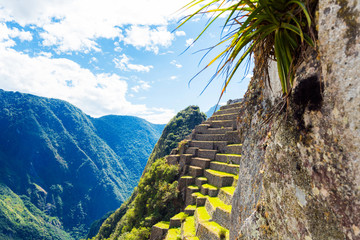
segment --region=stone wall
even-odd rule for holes
[[[243,158],[240,164],[239,179],[232,205],[230,239],[325,239],[360,239],[360,163],[359,159],[360,147],[360,86],[359,82],[360,70],[360,39],[360,3],[356,0],[319,0],[318,22],[318,52],[308,52],[307,61],[300,67],[296,75],[296,84],[287,111],[281,110],[282,103],[278,97],[278,90],[271,91],[261,79],[254,77],[246,94],[238,123],[243,144]],[[272,77],[272,85],[276,86],[276,78]]]

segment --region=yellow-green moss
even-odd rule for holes
[[[217,207],[222,209],[230,213],[231,211],[232,206],[230,205],[228,205],[223,202],[217,197],[208,197],[208,200],[210,203],[214,208],[214,209],[217,208]]]
[[[195,224],[195,220],[194,216],[189,216],[191,217],[187,217],[183,225],[183,236],[186,237],[195,237],[196,233]]]
[[[170,219],[176,220],[177,219],[178,219],[182,220],[186,218],[188,215],[183,212],[181,212],[177,214]]]
[[[184,209],[187,210],[195,210],[196,209],[196,205],[189,205]]]
[[[210,220],[210,216],[207,211],[205,207],[203,205],[202,207],[198,207],[196,210],[196,214],[198,218],[199,222],[208,221]]]
[[[171,228],[173,229],[169,229],[167,234],[165,240],[172,240],[181,239],[180,233],[180,229],[178,228]]]
[[[161,228],[164,229],[168,229],[169,227],[169,222],[167,221],[162,221],[160,222],[156,224],[155,223],[155,227]]]
[[[212,232],[219,236],[220,236],[220,233],[223,232],[225,233],[225,239],[229,239],[229,230],[225,228],[224,228],[217,223],[212,221],[208,221],[210,222],[204,222],[203,225]]]
[[[214,170],[210,169],[207,169],[206,171],[214,175],[222,177],[220,176],[230,176],[235,177],[236,175],[224,172]]]
[[[217,187],[209,184],[203,184],[202,187],[205,188],[209,189],[210,190],[217,190]]]
[[[222,190],[229,195],[233,195],[235,190],[235,187],[229,186],[227,187],[222,187],[221,190]]]

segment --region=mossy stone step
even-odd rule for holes
[[[195,211],[194,218],[195,216],[195,224],[197,224],[201,222],[208,221],[211,219],[211,218],[206,209],[204,206],[199,206],[201,207],[197,207]]]
[[[210,162],[210,169],[212,169],[218,171],[225,172],[237,175],[239,171],[239,165],[235,164],[230,164],[222,162],[215,161],[211,161],[213,162]]]
[[[223,141],[227,140],[225,138],[225,134],[195,134],[194,139],[201,141]]]
[[[214,128],[229,127],[236,128],[236,120],[207,120],[207,123],[211,125],[209,126],[212,128]]]
[[[215,159],[216,161],[221,162],[233,164],[235,164],[239,165],[241,160],[241,155],[239,154],[226,154],[218,153],[217,155],[216,153]]]
[[[225,204],[230,205],[232,204],[232,199],[235,189],[235,187],[231,186],[226,187],[220,188],[218,196],[220,200],[224,202]]]
[[[230,228],[230,221],[231,205],[228,205],[223,202],[217,197],[207,197],[207,200],[205,204],[205,207],[207,211],[211,217],[212,221],[214,221],[226,228]]]
[[[176,155],[168,155],[166,156],[166,160],[169,165],[176,165],[178,164],[180,159],[180,155],[178,154]]]
[[[212,185],[208,184],[203,184],[200,189],[201,194],[205,195],[209,195],[210,197],[214,197],[218,195],[219,190],[218,188]]]
[[[181,232],[180,228],[171,228],[173,229],[169,229],[167,234],[165,240],[175,240],[179,238],[180,236],[181,238]]]
[[[234,178],[234,180],[232,185],[235,189],[236,188],[239,176],[240,175],[236,175]]]
[[[189,216],[183,212],[181,212],[177,214],[170,219],[169,228],[177,228],[181,227],[181,223]]]
[[[184,209],[184,213],[188,215],[189,216],[193,216],[196,209],[196,205],[189,205]]]
[[[207,158],[211,160],[214,160],[217,153],[217,150],[203,149],[199,149],[197,153],[197,156],[201,158]]]
[[[195,178],[192,176],[182,176],[179,180],[179,189],[181,189],[185,188],[190,185],[193,185],[195,182]]]
[[[203,176],[203,168],[196,166],[189,166],[189,175],[194,177],[195,178],[201,176]]]
[[[190,216],[188,217],[187,217],[181,227],[181,237],[182,239],[186,239],[195,238],[196,236],[195,219],[195,217],[194,216]]]
[[[198,207],[200,206],[204,206],[207,198],[208,197],[204,195],[199,192],[196,192],[191,195],[192,197],[192,204],[194,204]]]
[[[186,187],[186,196],[185,194],[186,198],[185,203],[187,205],[192,205],[196,204],[196,197],[194,200],[193,193],[199,192],[200,190],[200,188],[194,185],[193,185]]]
[[[233,182],[233,180],[236,175],[224,172],[216,171],[217,170],[206,169],[205,172],[205,176],[208,180],[208,183],[215,186],[219,188],[227,186],[231,186]]]
[[[194,166],[201,167],[199,168],[205,169],[210,167],[210,161],[212,160],[205,158],[203,158],[195,157],[191,159],[191,165]]]
[[[199,222],[199,223],[197,227],[197,231],[199,240],[229,240],[229,230],[223,227],[217,223],[212,221],[205,221],[203,222]]]
[[[242,148],[242,144],[229,144],[231,145],[227,145],[225,148],[225,153],[230,154],[241,154]]]
[[[221,113],[214,115],[209,119],[212,120],[229,120],[236,119],[238,115],[238,113],[226,113],[220,114]]]
[[[199,177],[195,179],[195,185],[199,187],[203,186],[202,185],[207,183],[207,178],[203,177]]]
[[[165,239],[163,238],[167,235],[169,228],[169,222],[165,221],[162,221],[152,226],[150,238],[150,240],[152,240]]]

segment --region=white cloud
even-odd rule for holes
[[[194,41],[194,39],[192,38],[190,38],[186,40],[186,44],[184,44],[188,47],[191,47],[193,45]]]
[[[2,45],[9,46],[15,46],[15,41],[11,40],[14,38],[19,38],[21,42],[22,41],[31,41],[33,38],[30,32],[29,32],[22,30],[21,31],[17,28],[14,27],[9,29],[5,23],[0,23],[0,42]]]
[[[178,68],[182,68],[182,65],[176,62],[178,61],[175,60],[173,60],[169,63],[171,64]]]
[[[177,36],[186,36],[186,33],[183,31],[176,31],[175,34]]]
[[[137,93],[140,91],[138,90],[147,90],[151,87],[148,82],[146,82],[142,80],[141,79],[138,83],[140,84],[138,85],[137,85],[131,88],[131,90]]]
[[[129,115],[139,116],[155,123],[166,123],[174,115],[174,111],[170,109],[159,109],[149,108],[145,105],[133,104],[126,99],[128,89],[128,85],[125,78],[115,74],[94,74],[87,69],[82,68],[79,64],[65,58],[52,59],[45,56],[30,57],[29,55],[7,48],[0,46],[0,88],[10,91],[18,91],[46,97],[56,98],[65,100],[73,104],[92,116],[96,117],[108,114]],[[141,83],[143,88],[150,88],[145,83]]]
[[[246,77],[246,78],[251,79],[253,76],[253,74],[248,74]]]
[[[124,54],[123,54],[119,57],[121,58],[116,58],[112,61],[115,63],[115,67],[121,69],[119,70],[126,71],[133,70],[139,72],[148,72],[154,67],[151,65],[146,66],[142,65],[132,64],[130,62],[131,58],[130,58]]]
[[[124,26],[134,25],[151,26],[161,26],[165,27],[170,21],[178,19],[186,13],[175,14],[178,10],[186,4],[188,0],[146,0],[128,1],[108,0],[104,1],[92,0],[25,0],[0,0],[0,21],[13,21],[18,23],[22,26],[28,25],[32,25],[43,30],[41,37],[45,46],[56,46],[59,52],[80,51],[86,52],[92,50],[99,51],[99,47],[96,42],[97,38],[116,39],[123,40],[123,30]],[[157,51],[156,47],[163,46],[167,46],[168,42],[172,40],[170,33],[162,29],[156,29],[152,34],[150,44],[146,49]]]
[[[175,76],[171,76],[170,78],[171,80],[175,80],[179,77]]]
[[[132,45],[139,49],[140,48],[144,48],[148,51],[153,51],[157,55],[159,51],[159,46],[166,47],[170,46],[175,35],[168,31],[166,27],[163,26],[152,29],[148,26],[132,26],[124,32],[126,32],[124,40],[124,44]]]

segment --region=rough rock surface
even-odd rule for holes
[[[359,82],[360,70],[360,39],[360,3],[356,0],[320,0],[318,19],[318,53],[311,53],[303,66],[299,68],[296,77],[296,83],[287,111],[281,111],[278,116],[269,119],[272,110],[277,108],[277,101],[262,80],[253,79],[245,98],[238,123],[243,144],[242,160],[240,165],[238,185],[234,194],[232,205],[230,239],[350,239],[360,239],[360,176],[359,172],[360,132],[360,86]]]

